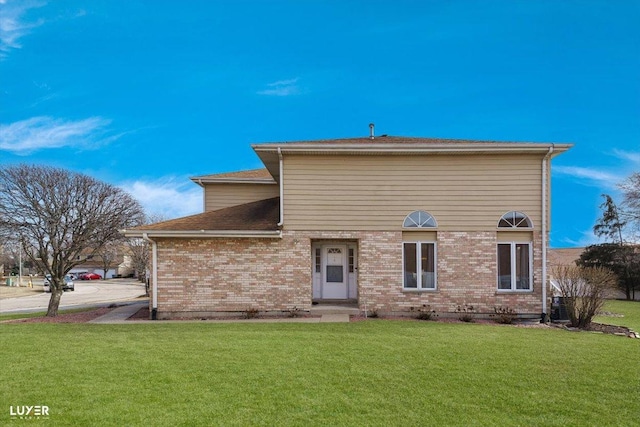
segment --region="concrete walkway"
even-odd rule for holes
[[[130,304],[118,307],[106,314],[90,321],[88,323],[110,324],[117,323],[124,323],[127,319],[133,315],[141,309],[149,305],[149,301],[141,301]],[[125,323],[130,323],[130,321]]]
[[[148,306],[148,301],[141,301],[119,307],[104,315],[90,321],[87,323],[106,324],[126,324],[153,323],[174,323],[195,322],[202,323],[202,320],[162,320],[158,321],[144,320],[127,321],[127,319],[133,315],[142,308]],[[279,318],[241,319],[207,320],[204,322],[215,323],[347,323],[350,321],[349,314],[342,314],[331,313],[327,314],[322,314],[321,317]]]

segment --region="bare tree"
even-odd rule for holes
[[[571,325],[583,329],[589,327],[594,316],[600,311],[609,292],[617,282],[615,274],[606,268],[600,267],[580,267],[568,265],[559,265],[554,268],[552,274],[559,286],[561,294],[564,298]]]
[[[103,280],[107,278],[108,272],[114,264],[119,254],[119,244],[122,243],[120,239],[108,242],[102,247],[98,249],[95,253],[101,259],[99,261],[103,271]]]
[[[72,268],[82,262],[80,255],[93,255],[107,243],[120,237],[119,230],[123,228],[141,223],[143,211],[139,203],[123,190],[85,175],[58,168],[33,165],[19,165],[0,169],[0,233],[18,239],[26,255],[46,273],[51,275],[51,296],[46,316],[56,316],[63,291],[64,277]]]
[[[148,295],[149,289],[148,291],[147,271],[151,269],[150,262],[150,251],[151,249],[149,244],[146,240],[139,238],[129,238],[127,241],[127,245],[129,250],[129,254],[131,258],[132,266],[135,272],[136,277],[146,285],[146,292]],[[146,216],[144,223],[146,225],[161,222],[167,220],[167,218],[158,214],[153,214]]]
[[[623,206],[625,207],[625,213],[628,219],[640,226],[640,172],[636,172],[630,176],[618,186],[622,189],[624,196]]]
[[[149,265],[150,257],[150,250],[148,242],[140,238],[130,238],[127,242],[127,246],[129,250],[129,254],[131,258],[132,266],[136,276],[141,281],[146,281],[146,271]]]

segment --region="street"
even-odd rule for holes
[[[145,294],[145,285],[134,279],[110,279],[104,281],[100,280],[92,281],[75,281],[75,291],[67,291],[62,295],[59,310],[89,306],[98,306],[135,300]],[[42,292],[34,295],[0,300],[0,314],[46,311],[51,294]]]

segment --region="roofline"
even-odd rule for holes
[[[220,183],[251,184],[262,184],[273,185],[278,183],[271,178],[209,178],[191,177],[190,180],[201,186],[204,184],[216,183]]]
[[[252,148],[257,152],[272,152],[280,148],[283,153],[338,153],[343,154],[374,153],[391,153],[404,154],[427,153],[469,153],[492,152],[517,152],[546,153],[550,147],[554,147],[554,152],[561,153],[571,148],[574,144],[564,143],[529,143],[507,142],[480,142],[474,143],[431,143],[427,144],[415,143],[397,143],[391,142],[366,144],[322,143],[307,142],[303,143],[278,143],[252,144]]]
[[[119,232],[127,237],[138,237],[142,238],[145,233],[148,237],[159,238],[217,238],[221,237],[228,238],[282,238],[282,232],[279,230],[259,231],[249,230],[193,230],[183,231],[161,230],[128,230],[124,229]]]

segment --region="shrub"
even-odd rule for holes
[[[431,320],[437,317],[436,311],[431,309],[430,305],[423,304],[422,306],[415,309],[411,306],[411,311],[413,311],[417,312],[416,319],[421,320]]]
[[[517,315],[516,311],[514,309],[507,307],[494,307],[494,314],[490,316],[498,323],[503,324],[512,324],[515,319],[516,319]]]
[[[293,308],[286,311],[288,315],[288,317],[293,318],[299,317],[301,314],[301,309],[295,306]]]
[[[578,266],[557,266],[552,271],[553,276],[558,284],[565,303],[571,326],[583,329],[588,328],[593,318],[600,310],[609,291],[615,287],[617,282],[617,277],[611,270],[601,267],[579,267]]]
[[[458,305],[456,309],[456,312],[462,314],[459,316],[459,320],[469,323],[474,321],[474,316],[475,310],[473,306],[464,304],[463,306]]]
[[[247,319],[252,319],[258,317],[259,311],[257,308],[248,308],[244,313],[244,317]]]

